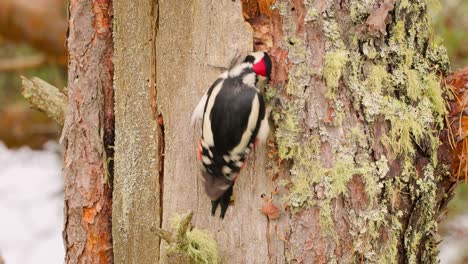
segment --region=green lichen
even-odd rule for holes
[[[420,143],[425,133],[424,127],[420,124],[414,108],[401,102],[401,101],[391,98],[386,97],[384,108],[387,112],[384,117],[391,123],[391,128],[387,136],[386,134],[382,141],[385,145],[391,149],[395,158],[400,155],[407,157],[413,156],[415,150],[413,140],[417,143]]]
[[[441,88],[441,84],[439,80],[435,75],[436,74],[433,73],[429,74],[426,80],[426,84],[425,95],[429,98],[432,103],[431,107],[434,112],[435,112],[440,116],[446,115],[447,111],[446,104],[444,99],[443,98],[442,94],[443,92]],[[439,124],[442,121],[440,120]]]
[[[340,78],[341,78],[344,68],[348,60],[348,52],[341,50],[337,50],[339,51],[330,52],[325,55],[325,59],[323,73],[324,78],[326,82],[328,88],[327,97],[334,99],[336,96],[336,90],[338,87]]]
[[[392,27],[390,35],[390,41],[391,45],[395,45],[399,44],[404,43],[404,42],[406,35],[404,22],[400,20]]]
[[[301,39],[286,37],[285,44],[291,64],[287,84],[278,88],[281,92],[266,96],[278,103],[272,115],[277,128],[275,135],[280,157],[291,161],[291,180],[287,183],[288,193],[283,198],[294,211],[315,207],[320,211],[320,222],[323,234],[336,238],[334,204],[339,196],[347,200],[349,183],[356,175],[365,183],[366,204],[349,213],[348,224],[354,239],[353,248],[356,259],[363,259],[367,263],[395,263],[398,259],[398,246],[403,236],[410,261],[422,251],[415,245],[422,242],[427,255],[425,263],[429,263],[436,250],[432,244],[436,225],[431,220],[438,209],[425,203],[429,201],[435,201],[437,166],[437,149],[440,143],[437,134],[446,111],[438,74],[449,69],[443,47],[431,39],[431,25],[425,14],[429,4],[427,0],[407,1],[394,1],[395,8],[391,13],[394,23],[389,23],[389,36],[371,36],[360,31],[376,0],[350,1],[351,21],[360,26],[342,29],[337,21],[333,2],[324,13],[317,15],[312,7],[311,2],[307,0],[305,5],[310,15],[306,20],[322,29],[325,39],[325,52],[322,76],[327,88],[326,101],[335,112],[335,122],[323,121],[324,109],[312,109],[311,101],[323,94],[304,92],[306,86],[319,81],[309,69],[310,54]],[[405,233],[400,223],[408,213],[402,207],[409,201],[419,204],[414,208],[428,217],[423,219],[412,219]],[[424,176],[415,167],[416,150],[427,154],[429,163],[423,166]],[[388,175],[390,162],[400,164],[401,175]],[[357,119],[346,115],[349,103],[358,114]],[[292,26],[294,21],[287,20],[284,25]],[[342,34],[343,29],[358,33]],[[349,124],[349,120],[356,120],[357,125]],[[345,210],[353,210],[348,204]],[[384,150],[379,146],[384,142]]]
[[[304,3],[306,11],[306,14],[304,19],[306,23],[307,22],[314,21],[318,19],[319,17],[319,15],[316,9],[314,8],[313,3],[315,1],[311,0],[305,0]]]
[[[214,264],[219,263],[219,258],[217,248],[217,243],[209,233],[203,230],[202,230],[196,228],[187,232],[187,236],[189,243],[187,250],[188,254],[195,263]]]
[[[299,100],[295,103],[285,103],[282,111],[273,111],[272,117],[275,123],[282,124],[275,130],[275,135],[277,139],[278,147],[278,154],[281,159],[289,159],[294,157],[300,151],[301,147],[298,141],[300,134],[300,119],[297,113],[306,102]]]
[[[356,167],[352,157],[348,156],[346,157],[340,157],[333,167],[329,169],[326,169],[324,175],[330,179],[331,187],[331,193],[330,197],[336,197],[341,194],[346,194],[347,190],[347,185],[354,175],[362,174],[365,171],[360,168]]]
[[[217,244],[213,237],[207,231],[198,229],[199,228],[188,229],[181,226],[188,224],[184,222],[187,217],[186,215],[175,215],[171,221],[172,228],[177,231],[176,238],[175,236],[176,243],[170,244],[168,249],[169,255],[174,253],[179,254],[188,255],[193,264],[217,264],[221,262],[218,254]],[[181,233],[181,229],[185,229]]]
[[[360,24],[361,23],[367,18],[368,14],[368,7],[371,5],[373,1],[368,1],[370,0],[365,1],[359,0],[351,0],[350,3],[351,7],[350,9],[350,13],[351,21],[356,24]]]
[[[288,194],[283,197],[283,200],[289,204],[294,209],[309,207],[313,202],[313,184],[320,181],[323,177],[325,172],[318,160],[319,147],[320,145],[318,136],[315,136],[308,139],[304,145],[298,145],[293,147],[294,151],[289,154],[295,153],[291,157],[295,157],[295,162],[294,166],[291,170],[292,178]]]
[[[388,166],[388,160],[385,155],[382,155],[380,159],[376,161],[377,171],[380,179],[381,178],[385,178],[387,174],[390,170]]]
[[[320,212],[320,225],[324,233],[331,237],[337,242],[338,242],[338,237],[333,220],[333,211],[331,207],[331,202],[330,200],[327,200],[319,202]]]
[[[391,81],[391,75],[389,74],[387,69],[381,65],[375,65],[371,67],[371,70],[366,84],[370,93],[375,94],[387,94],[393,91],[393,89]]]
[[[415,70],[409,69],[406,71],[407,83],[407,93],[406,93],[410,100],[416,101],[419,100],[422,94],[422,90],[423,88],[421,85],[421,80],[418,75],[418,72]]]
[[[401,233],[402,227],[397,217],[392,215],[392,220],[388,222],[393,224],[388,228],[386,230],[388,238],[386,243],[382,250],[376,263],[383,264],[388,264],[397,263],[398,257],[399,234]]]
[[[345,50],[346,47],[341,37],[341,31],[339,26],[336,20],[332,18],[321,21],[323,25],[322,29],[324,34],[326,38],[325,49],[328,52],[341,50]]]

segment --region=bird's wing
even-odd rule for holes
[[[222,88],[217,95],[212,111],[210,113],[211,129],[217,153],[224,154],[234,153],[241,154],[255,138],[259,129],[261,120],[265,117],[265,107],[263,98],[256,88],[241,83],[233,84],[226,80],[223,84]]]

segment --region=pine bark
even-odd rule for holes
[[[113,133],[114,129],[113,102],[113,68],[112,57],[113,53],[112,32],[112,2],[104,0],[91,0],[79,1],[71,0],[69,7],[69,24],[68,47],[69,52],[68,97],[68,107],[62,137],[62,141],[65,147],[64,167],[63,172],[65,183],[65,216],[64,239],[66,251],[65,263],[112,263],[111,212],[111,193],[112,157]]]

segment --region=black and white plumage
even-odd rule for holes
[[[198,119],[202,119],[202,137],[199,142],[198,157],[203,167],[202,174],[206,192],[212,201],[212,214],[214,215],[218,206],[221,206],[221,218],[223,218],[229,205],[236,177],[244,165],[245,160],[252,150],[257,140],[262,143],[266,141],[269,132],[268,117],[263,96],[256,85],[260,78],[269,78],[271,71],[271,61],[266,52],[256,52],[247,56],[244,62],[223,73],[213,84],[197,105],[192,116],[192,123]]]

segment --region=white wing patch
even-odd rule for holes
[[[206,165],[210,165],[212,163],[210,159],[208,157],[204,156],[202,156],[202,162]]]
[[[259,139],[259,143],[264,144],[266,141],[269,135],[270,129],[268,121],[269,117],[270,111],[268,108],[266,112],[265,110],[265,115],[263,120],[261,122],[259,130],[257,136],[258,141]]]
[[[191,119],[191,126],[193,126],[195,122],[201,120],[203,116],[203,112],[206,104],[207,98],[207,94],[204,94],[197,105],[192,114]]]
[[[243,134],[241,140],[237,146],[231,151],[231,156],[233,156],[236,154],[240,154],[244,151],[247,146],[249,142],[253,132],[255,129],[259,115],[259,110],[260,106],[259,99],[257,95],[255,95],[252,102],[251,111],[249,116],[248,123],[246,129]]]
[[[211,112],[214,105],[215,100],[222,87],[224,83],[224,79],[218,83],[218,84],[212,91],[210,96],[207,102],[207,105],[206,110],[204,114],[207,114],[208,116],[205,116],[202,127],[203,133],[203,139],[208,146],[214,146],[214,139],[213,134],[211,128],[211,119],[210,121],[209,115]]]

